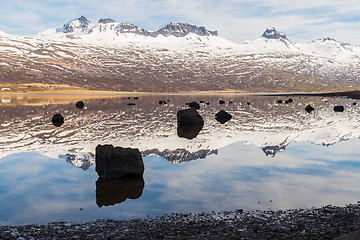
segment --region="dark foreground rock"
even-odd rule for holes
[[[43,225],[9,226],[0,227],[0,239],[115,239],[332,239],[350,233],[354,232],[360,229],[360,204],[353,204],[345,207],[326,206],[322,208],[269,211],[254,211],[244,212],[240,210],[230,212],[191,214],[176,214],[166,215],[154,218],[136,219],[128,221],[105,220],[83,223],[68,223],[60,222]]]
[[[98,174],[100,178],[107,179],[118,179],[127,176],[142,176],[144,171],[144,165],[140,151],[137,149],[117,147],[110,145],[98,145],[96,148],[95,160],[96,166],[95,170]]]

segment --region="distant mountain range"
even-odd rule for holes
[[[186,23],[172,22],[157,30],[149,31],[129,23],[121,23],[109,18],[101,19],[94,25],[86,17],[82,16],[67,23],[61,28],[49,29],[32,37],[15,36],[0,32],[0,83],[30,83],[35,82],[53,84],[67,84],[92,89],[130,91],[155,91],[166,92],[212,90],[231,90],[260,92],[287,91],[325,91],[358,89],[360,84],[360,47],[340,42],[328,37],[307,43],[294,43],[283,33],[278,32],[275,28],[269,28],[257,39],[240,44],[232,42],[218,36],[217,31],[211,31],[202,26],[197,26]]]

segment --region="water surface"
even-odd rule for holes
[[[237,96],[233,95],[209,96],[140,96],[138,100],[132,97],[85,99],[85,108],[81,110],[75,107],[76,99],[64,102],[26,105],[20,102],[12,105],[5,101],[0,104],[0,200],[0,224],[45,223],[51,221],[87,221],[101,218],[126,219],[137,217],[154,216],[176,212],[192,212],[234,210],[302,208],[315,207],[329,204],[342,205],[357,202],[360,198],[359,184],[360,154],[357,150],[360,142],[360,111],[352,99],[338,98],[275,96]],[[116,146],[139,148],[144,157],[145,169],[143,179],[101,184],[95,171],[94,161],[95,147],[99,144],[112,144]],[[197,137],[191,140],[177,137],[176,112],[187,107],[184,103],[202,100],[199,112],[206,122]],[[215,114],[222,109],[234,116],[229,122],[221,124],[215,120]],[[65,123],[60,127],[53,126],[50,119],[54,113],[61,113],[65,118]],[[344,105],[345,111],[340,113],[332,111],[335,105]],[[310,114],[304,110],[309,103],[316,109]],[[280,99],[287,100],[291,97],[294,101],[288,104],[276,102]],[[226,104],[219,104],[220,98]],[[115,194],[105,194],[111,190]],[[163,100],[167,104],[158,104]]]

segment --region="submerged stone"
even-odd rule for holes
[[[225,101],[221,100],[219,100],[219,104],[225,104]]]

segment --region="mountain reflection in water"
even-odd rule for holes
[[[360,112],[353,100],[342,98],[306,97],[296,96],[292,97],[292,102],[288,101],[289,97],[270,96],[224,95],[219,96],[197,95],[185,95],[181,96],[171,95],[169,96],[142,96],[137,99],[135,107],[127,105],[133,98],[102,98],[84,100],[86,108],[80,109],[75,107],[78,98],[69,103],[61,104],[35,105],[0,105],[0,137],[0,158],[15,152],[35,151],[51,157],[58,158],[62,156],[75,166],[87,169],[94,161],[93,154],[97,144],[112,144],[116,146],[139,148],[141,152],[147,153],[151,150],[154,154],[166,151],[166,158],[174,162],[180,162],[184,161],[178,153],[178,149],[183,149],[191,155],[200,151],[211,152],[236,142],[241,142],[258,146],[266,155],[273,156],[280,150],[284,150],[291,143],[302,141],[309,142],[320,145],[329,145],[349,139],[360,137]],[[176,115],[179,110],[189,108],[184,104],[192,101],[200,103],[199,113],[204,120],[204,125],[195,138],[189,139],[177,137],[178,129]],[[231,121],[221,124],[217,121],[215,116],[221,109],[232,115]],[[55,112],[64,115],[65,123],[60,127],[54,127],[51,123],[51,118]],[[333,107],[340,105],[345,107],[345,112],[334,112]],[[316,109],[309,114],[305,111],[305,107],[310,104]],[[168,99],[167,104],[159,104],[159,99]],[[219,105],[219,99],[223,99],[225,103]],[[285,100],[281,105],[279,100]]]

